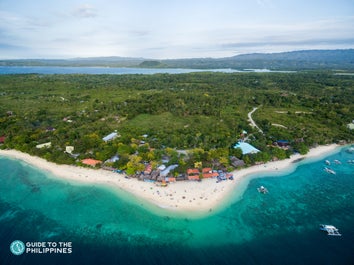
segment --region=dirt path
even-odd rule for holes
[[[257,125],[252,118],[252,114],[260,107],[254,107],[253,110],[248,113],[248,118],[250,122],[251,126],[257,128],[257,130],[263,134],[263,132]]]

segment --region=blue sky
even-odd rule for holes
[[[69,0],[0,0],[0,59],[29,58],[64,58],[110,56],[156,58],[226,57],[240,54],[258,52],[277,52],[308,49],[333,49],[354,48],[354,0],[217,0],[213,1],[207,0],[91,0],[87,1]]]

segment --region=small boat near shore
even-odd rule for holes
[[[345,151],[348,153],[353,154],[354,152],[354,147],[353,146],[349,148]]]
[[[259,193],[267,194],[268,192],[267,188],[263,187],[265,186],[261,186],[258,188],[257,189]]]
[[[324,169],[327,173],[331,174],[336,175],[336,172],[333,170],[327,167],[324,168]]]
[[[325,231],[326,231],[329,236],[341,236],[341,234],[340,234],[338,229],[335,226],[331,225],[320,224],[320,230]]]
[[[325,164],[328,165],[330,165],[331,164],[329,160],[325,160]]]

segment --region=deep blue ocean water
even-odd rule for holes
[[[354,159],[354,154],[346,153],[347,146],[318,160],[304,160],[298,163],[295,172],[286,172],[281,176],[260,175],[250,180],[244,193],[240,198],[236,189],[229,203],[220,210],[206,217],[196,219],[185,216],[172,217],[168,214],[157,214],[143,206],[139,201],[124,194],[118,195],[108,188],[89,185],[84,186],[54,179],[47,174],[20,161],[0,157],[0,264],[172,264],[354,264],[354,165],[347,162]],[[11,253],[9,247],[14,240],[20,240],[24,242],[72,242],[73,254],[24,254],[16,256]],[[343,237],[330,237],[318,229],[321,223],[336,225]],[[332,175],[324,171],[325,159],[331,160],[331,167],[338,174]],[[259,194],[257,189],[261,184],[269,189],[269,194]],[[343,163],[338,165],[332,162],[337,159]]]

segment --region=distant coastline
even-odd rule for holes
[[[193,69],[253,69],[288,70],[316,70],[320,69],[331,70],[335,69],[342,70],[350,70],[354,69],[353,59],[354,55],[354,49],[336,49],[334,50],[300,50],[287,52],[269,53],[259,53],[241,54],[229,57],[221,58],[191,58],[169,59],[138,58],[114,56],[108,57],[69,58],[65,59],[8,59],[0,59],[0,66],[40,66],[49,67],[53,66],[78,67],[132,67],[139,68],[162,69],[166,68]]]
[[[79,74],[98,75],[102,74],[113,75],[140,74],[148,75],[159,74],[183,74],[201,72],[210,72],[233,73],[294,73],[297,71],[286,71],[263,69],[252,69],[238,70],[229,68],[211,69],[175,68],[147,68],[125,67],[113,67],[91,66],[0,66],[0,75],[23,74],[42,74],[46,75],[57,74]]]
[[[241,196],[244,190],[238,187],[241,182],[249,181],[257,174],[282,175],[287,173],[286,171],[297,165],[296,163],[302,160],[313,159],[319,159],[335,151],[339,146],[334,144],[312,148],[307,155],[303,155],[295,154],[288,159],[270,162],[260,165],[233,171],[234,180],[229,180],[216,183],[215,179],[205,179],[200,182],[181,181],[176,183],[172,183],[167,187],[158,187],[151,183],[144,182],[131,178],[126,178],[124,175],[101,169],[97,170],[68,165],[59,165],[31,155],[14,150],[0,150],[0,155],[5,157],[23,161],[35,167],[50,173],[60,180],[64,180],[85,184],[102,185],[130,193],[142,201],[146,201],[158,207],[173,212],[183,214],[192,214],[196,216],[202,216],[207,215],[214,211],[219,209],[221,205],[228,205],[230,195]]]

